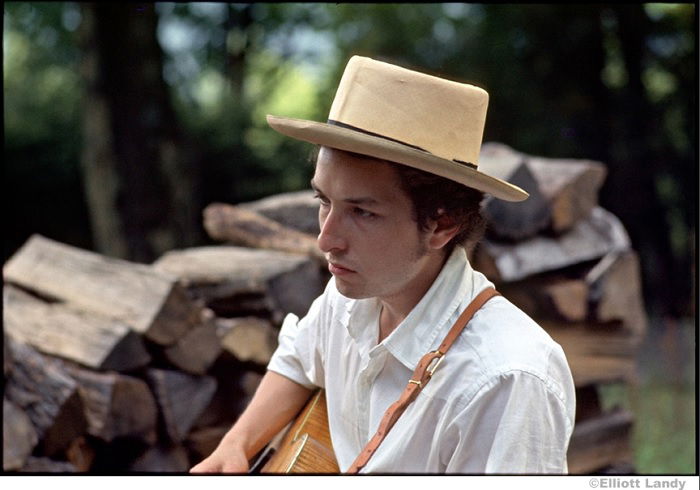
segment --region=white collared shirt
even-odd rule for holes
[[[431,380],[398,420],[362,472],[381,473],[562,473],[567,471],[566,452],[574,424],[575,408],[574,383],[563,351],[542,328],[505,298],[498,296],[490,300],[478,311],[449,351]],[[457,246],[432,286],[401,324],[378,345],[380,304],[376,298],[354,300],[341,296],[331,278],[323,295],[316,299],[303,320],[289,314],[281,328],[278,347],[267,368],[306,386],[325,387],[332,442],[341,471],[346,471],[376,430],[386,409],[399,398],[420,358],[428,352],[437,348],[459,315],[479,292],[492,285],[482,274],[472,269],[462,248]]]

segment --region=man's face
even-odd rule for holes
[[[344,296],[357,299],[372,297],[388,300],[425,286],[426,275],[435,259],[435,250],[430,253],[428,234],[420,232],[412,212],[412,203],[401,187],[395,170],[384,162],[368,158],[361,158],[345,152],[322,147],[318,157],[312,185],[320,202],[319,216],[320,230],[317,243],[328,259],[330,272],[335,276],[337,288]]]

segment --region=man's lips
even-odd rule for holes
[[[336,263],[330,262],[328,264],[328,268],[332,275],[342,275],[347,274],[354,273],[355,271],[349,268]]]

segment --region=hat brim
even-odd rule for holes
[[[320,122],[268,115],[267,122],[272,128],[280,133],[293,138],[311,143],[365,155],[406,165],[450,179],[484,192],[502,200],[515,202],[527,199],[528,193],[519,187],[459,163],[439,157],[427,152],[376,136],[370,135],[351,129]]]

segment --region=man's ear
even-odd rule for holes
[[[445,214],[443,210],[440,208],[438,218],[430,221],[430,235],[428,245],[433,249],[442,249],[455,236],[460,232],[460,226],[455,222],[453,218]]]

